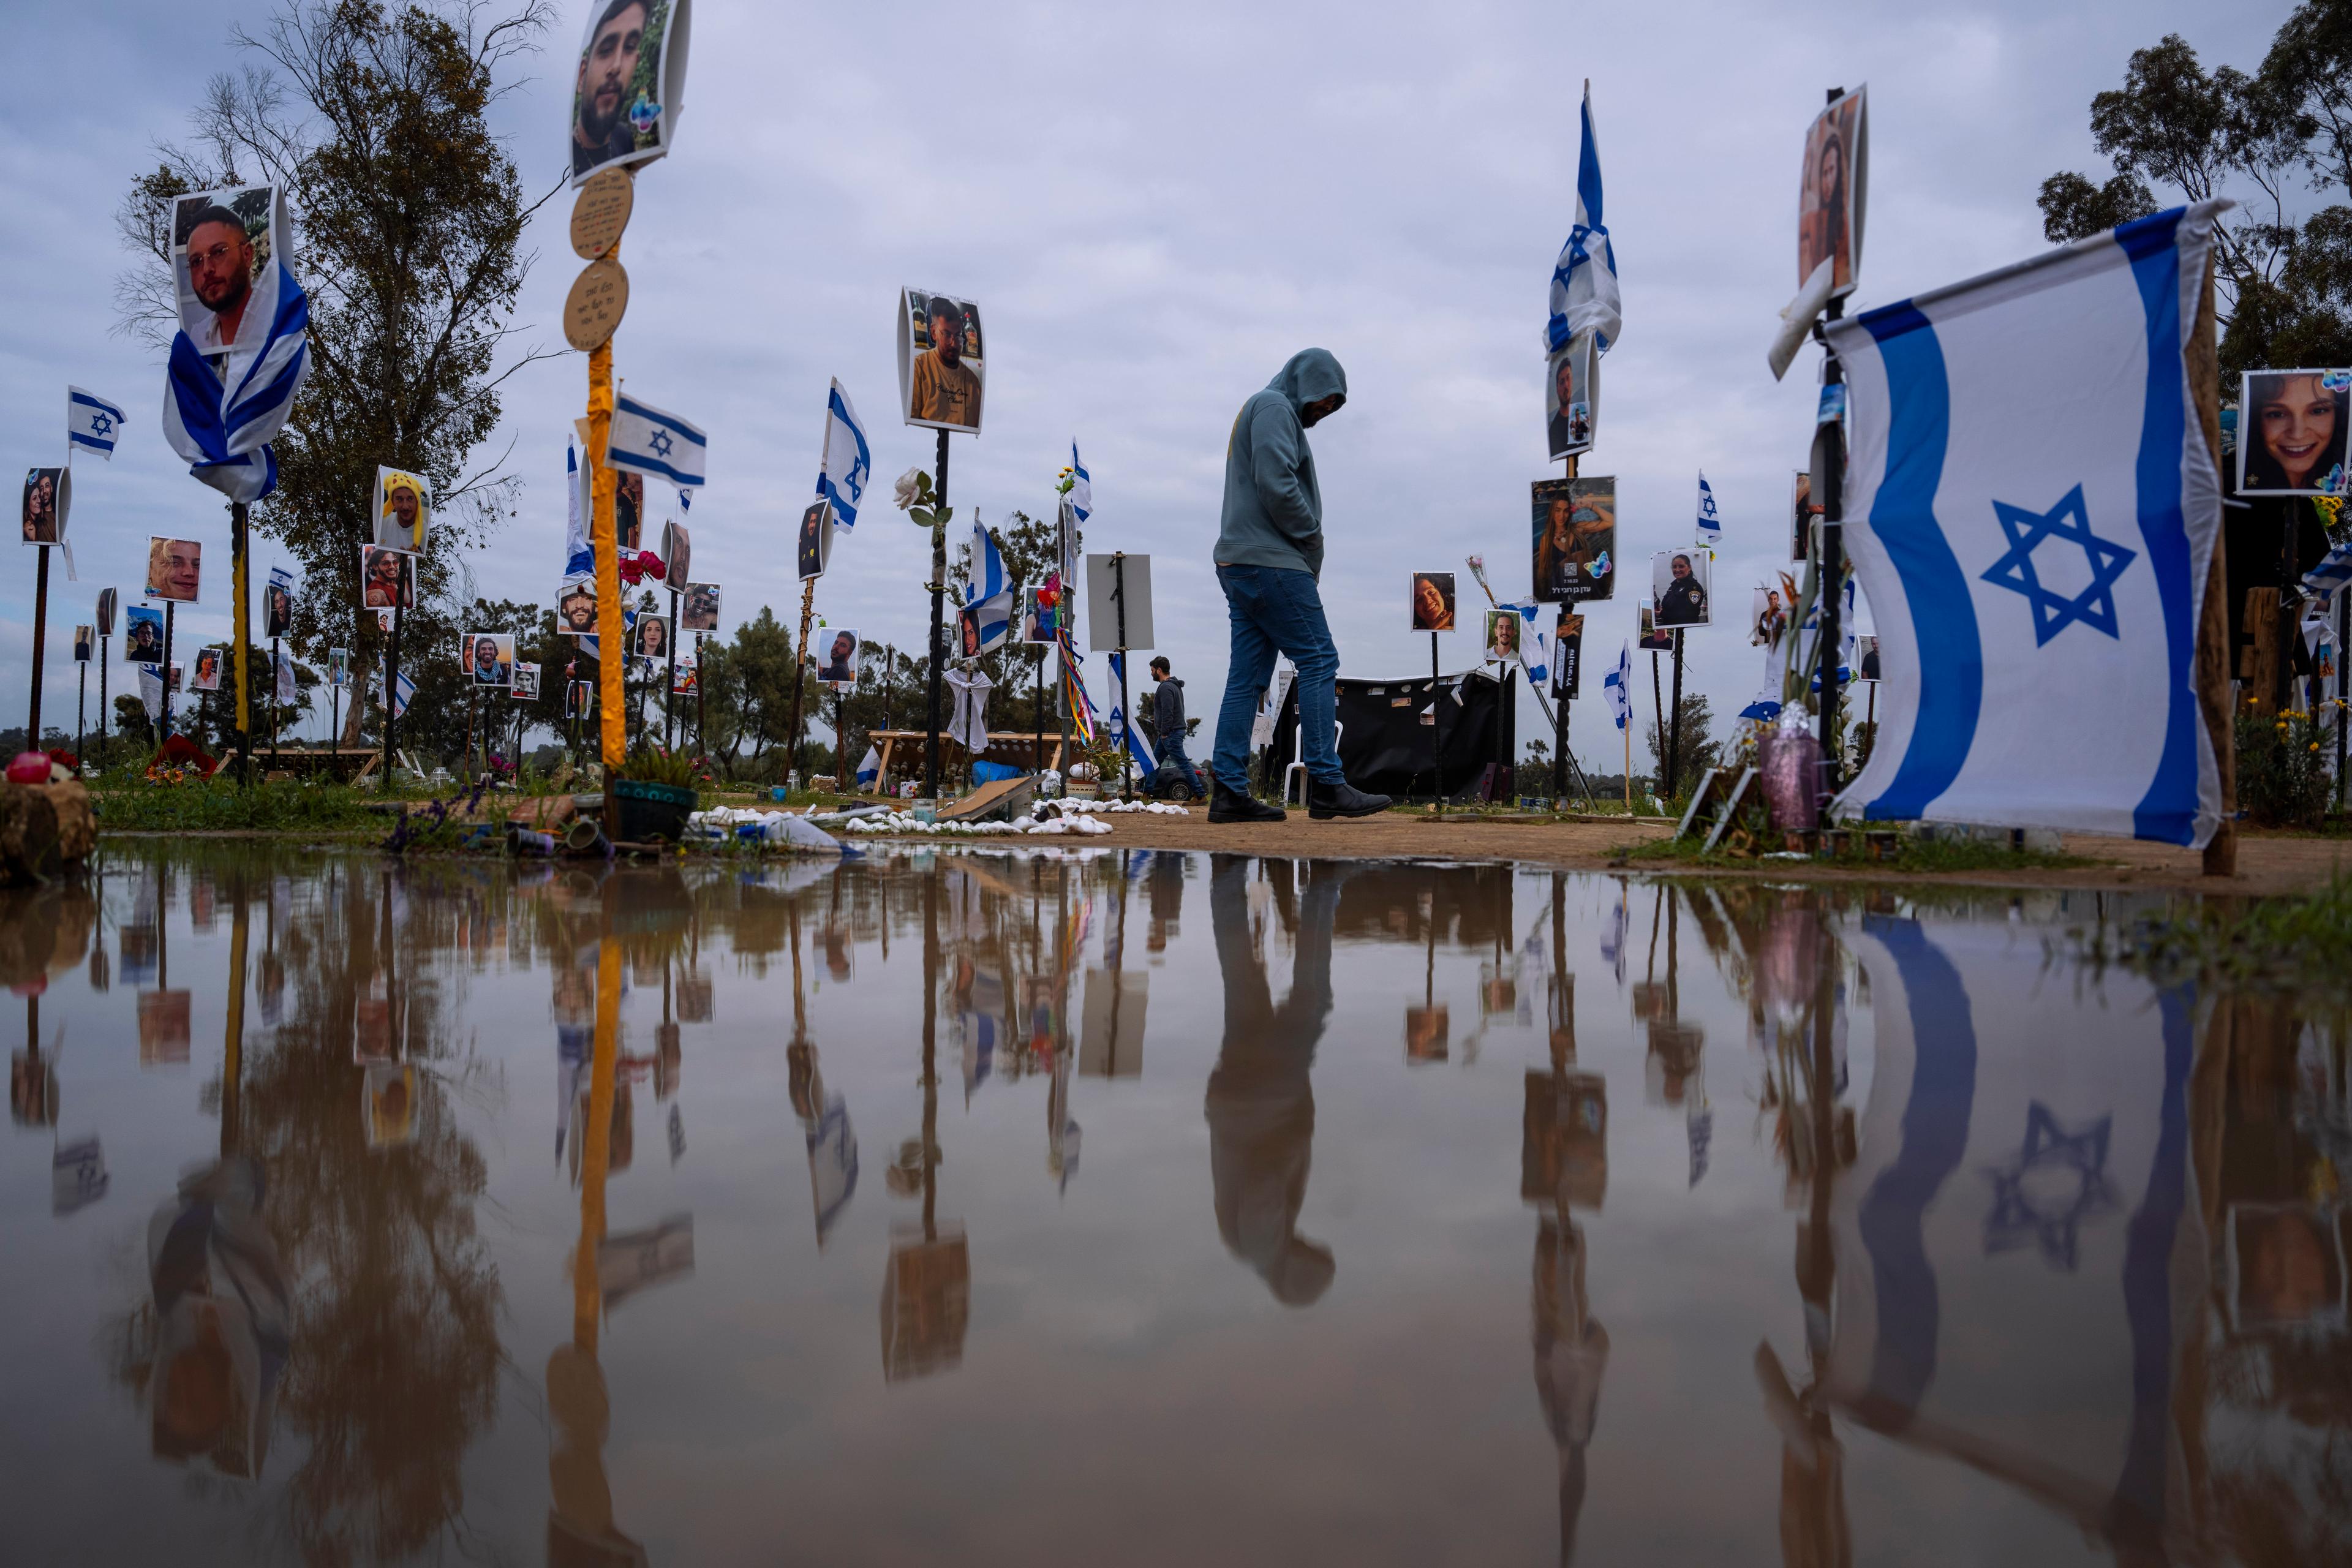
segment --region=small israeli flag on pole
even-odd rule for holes
[[[93,450],[110,461],[126,417],[120,407],[80,388],[69,385],[68,391],[68,456],[77,449]]]
[[[967,605],[998,597],[1007,592],[1006,571],[1002,554],[990,532],[978,520],[975,514],[970,547],[970,579],[964,590],[964,601]]]
[[[1080,458],[1076,443],[1072,441],[1072,468],[1074,483],[1068,496],[1074,516],[1081,523],[1087,521],[1093,509],[1090,476]]]
[[[568,513],[564,575],[566,579],[592,574],[594,570],[593,552],[587,536],[585,516],[587,509],[583,472],[579,466],[575,448],[568,442],[566,487]]]
[[[870,449],[866,436],[838,379],[831,383],[817,494],[830,501],[836,524],[845,531],[854,529],[858,505],[872,471]]]
[[[609,466],[665,479],[680,487],[696,487],[704,484],[708,438],[699,428],[680,418],[625,395],[616,395],[608,444]]]
[[[1717,503],[1708,482],[1702,469],[1698,476],[1696,542],[1702,547],[1712,548],[1720,543],[1721,527]]]
[[[878,776],[880,765],[878,752],[871,744],[857,765],[854,776],[856,786],[861,791],[871,787]]]
[[[2302,584],[2306,591],[2327,601],[2348,582],[2352,582],[2352,546],[2337,546],[2330,549],[2325,558],[2302,578]]]

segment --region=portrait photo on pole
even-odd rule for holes
[[[974,303],[927,289],[903,289],[898,332],[900,390],[906,424],[976,434],[981,428],[984,371],[978,310]]]
[[[2237,445],[2237,489],[2241,495],[2335,495],[2347,491],[2347,440],[2352,440],[2352,406],[2347,406],[2347,395],[2352,395],[2352,369],[2253,371],[2242,374],[2240,411],[2241,437]]]
[[[573,680],[567,683],[566,708],[567,717],[572,719],[584,719],[593,717],[595,710],[594,682]]]
[[[575,188],[601,169],[646,163],[667,153],[680,110],[688,56],[689,15],[687,0],[592,0],[575,80],[567,150]]]
[[[1653,558],[1651,588],[1656,626],[1662,628],[1679,628],[1710,624],[1712,552],[1694,548],[1681,551],[1658,552]]]
[[[163,615],[162,610],[143,605],[131,605],[124,610],[125,632],[123,657],[125,663],[157,664],[163,656]]]
[[[721,605],[721,587],[713,584],[690,584],[686,588],[681,603],[680,629],[687,632],[713,633],[718,632]]]
[[[96,607],[96,630],[101,638],[112,637],[115,630],[119,595],[118,589],[110,587],[101,591],[98,596]]]
[[[1531,527],[1534,596],[1538,601],[1571,604],[1611,600],[1613,596],[1616,510],[1615,479],[1602,477],[1538,480],[1531,485]]]
[[[833,541],[834,528],[830,502],[820,499],[805,510],[801,520],[796,548],[797,574],[800,580],[806,581],[823,577],[827,567]]]
[[[71,469],[60,467],[29,468],[25,481],[20,510],[25,544],[48,546],[63,543],[70,503]]]
[[[1057,641],[1056,606],[1041,603],[1041,596],[1048,590],[1033,587],[1024,589],[1020,640],[1026,644],[1052,645]]]
[[[264,593],[264,637],[273,638],[290,636],[291,626],[293,578],[289,571],[283,568],[271,568]]]
[[[633,655],[642,658],[667,662],[671,650],[671,626],[667,617],[643,616],[638,618],[627,646]]]
[[[835,685],[854,684],[857,678],[861,647],[858,634],[854,630],[828,630],[824,635],[817,678],[821,682]]]
[[[1649,651],[1671,651],[1673,645],[1672,631],[1656,626],[1654,606],[1651,601],[1644,599],[1639,606],[1635,648]]]
[[[194,663],[193,689],[199,691],[215,691],[220,689],[222,666],[221,650],[216,647],[205,647],[198,651]]]
[[[342,647],[330,648],[329,662],[329,682],[331,687],[341,689],[350,687],[350,649]]]
[[[1505,663],[1516,663],[1520,654],[1521,618],[1516,612],[1489,610],[1486,615],[1484,643],[1484,658]]]
[[[92,660],[96,646],[97,634],[94,626],[79,625],[74,627],[73,641],[73,658],[76,662],[86,663]]]
[[[693,661],[681,661],[676,668],[671,686],[672,694],[679,696],[693,696],[698,691],[698,668]]]
[[[1416,633],[1451,632],[1455,628],[1456,607],[1454,576],[1451,572],[1414,572],[1411,576],[1409,620],[1410,630]]]
[[[512,697],[518,701],[535,701],[539,694],[540,668],[539,664],[517,660],[511,667],[509,688]]]
[[[1798,283],[1801,289],[1823,265],[1832,268],[1832,296],[1843,296],[1853,289],[1862,254],[1867,171],[1867,123],[1865,89],[1857,88],[1829,103],[1813,121],[1806,137],[1800,205]]]
[[[208,357],[240,350],[257,350],[268,339],[277,311],[277,285],[284,274],[271,270],[272,258],[291,257],[290,225],[274,185],[255,185],[206,192],[178,197],[173,205],[172,260],[179,324],[200,353]]]
[[[484,632],[468,632],[462,639],[461,672],[468,676],[476,686],[504,688],[510,683],[513,666],[514,637],[510,635]]]
[[[381,546],[405,551],[422,551],[430,525],[430,487],[422,477],[404,470],[380,466],[377,469],[373,500],[373,542]]]
[[[364,544],[360,547],[363,607],[383,610],[415,607],[415,554],[382,545]]]
[[[1589,450],[1593,443],[1597,393],[1598,356],[1594,353],[1595,337],[1591,330],[1574,335],[1547,361],[1546,408],[1549,457],[1556,461]]]
[[[1780,590],[1775,586],[1767,584],[1755,587],[1751,595],[1751,645],[1763,647],[1769,652],[1778,648],[1788,629],[1789,622],[1789,606]]]
[[[683,589],[690,574],[691,550],[690,531],[682,521],[668,521],[664,524],[662,552],[667,583]]]
[[[595,583],[593,577],[584,577],[566,584],[559,591],[556,603],[559,628],[564,634],[577,637],[595,634],[597,622],[597,599]]]
[[[199,603],[202,547],[201,542],[152,537],[144,593],[148,597],[186,604]]]

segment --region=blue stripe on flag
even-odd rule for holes
[[[2195,624],[2190,544],[2184,518],[2181,465],[2186,432],[2177,229],[2186,209],[2177,209],[2120,226],[2115,238],[2130,259],[2147,318],[2147,374],[2142,432],[2137,462],[2137,508],[2140,531],[2155,574],[2167,635],[2169,698],[2164,742],[2156,775],[2134,813],[2134,837],[2184,845],[2194,840],[2200,805],[2199,712],[2193,681]]]
[[[1983,679],[1982,652],[1970,587],[1933,512],[1949,437],[1949,388],[1939,342],[1929,320],[1907,300],[1864,314],[1861,322],[1878,345],[1890,407],[1886,468],[1874,500],[1870,522],[1903,582],[1920,662],[1920,695],[1910,740],[1893,783],[1867,807],[1867,816],[1881,820],[1915,819],[1954,783],[1969,752],[1980,713]]]
[[[674,435],[695,446],[707,447],[707,437],[671,415],[636,403],[624,395],[617,395],[615,401],[616,411],[639,417],[661,426]]]
[[[2191,1024],[2193,998],[2186,987],[2175,987],[2159,994],[2166,1072],[2158,1144],[2140,1206],[2128,1224],[2122,1285],[2132,1344],[2134,1403],[2130,1436],[2108,1522],[2111,1532],[2126,1539],[2148,1539],[2163,1528],[2170,1440],[2173,1342],[2171,1259],[2188,1191],[2186,1087],[2193,1054]]]
[[[1885,944],[1895,963],[1906,998],[1914,1045],[1910,1092],[1901,1121],[1901,1152],[1873,1183],[1857,1213],[1857,1227],[1871,1261],[1878,1341],[1860,1415],[1874,1428],[1897,1431],[1906,1425],[1934,1380],[1941,1310],[1933,1266],[1927,1257],[1923,1231],[1925,1215],[1965,1156],[1975,1090],[1976,1047],[1969,994],[1955,966],[1913,921],[1872,917],[1864,928]]]

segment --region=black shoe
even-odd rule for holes
[[[1327,820],[1338,817],[1360,817],[1380,814],[1390,808],[1392,803],[1390,796],[1364,793],[1345,783],[1335,785],[1309,778],[1307,796],[1309,816],[1312,820]]]
[[[1286,814],[1280,808],[1262,802],[1246,794],[1233,791],[1220,781],[1213,783],[1209,820],[1213,823],[1243,822],[1272,822],[1286,820]]]

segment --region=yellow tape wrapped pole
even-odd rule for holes
[[[606,837],[616,840],[621,837],[613,784],[625,752],[623,693],[624,644],[624,609],[618,569],[615,520],[616,476],[606,461],[614,399],[612,374],[612,351],[609,339],[590,352],[588,417],[593,508],[592,536],[595,563],[599,648],[598,677]]]

